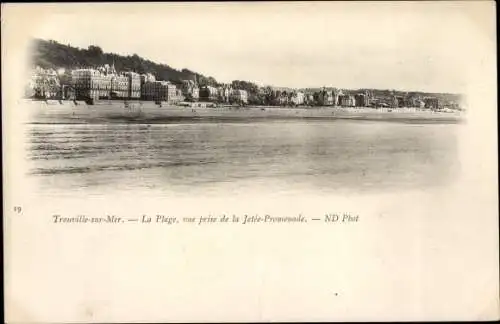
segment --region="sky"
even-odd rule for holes
[[[32,36],[84,48],[95,44],[105,51],[127,55],[135,54],[159,63],[163,63],[177,69],[185,68],[216,78],[220,83],[235,80],[248,80],[258,84],[300,88],[328,86],[343,88],[371,88],[426,91],[433,92],[462,92],[466,86],[471,54],[476,49],[475,43],[488,35],[481,24],[480,11],[464,2],[410,2],[376,3],[371,2],[265,3],[220,3],[129,4],[77,4],[44,8],[44,19],[38,20]]]

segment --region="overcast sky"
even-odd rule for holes
[[[115,5],[75,5],[53,11],[36,29],[33,36],[85,48],[91,45],[98,45],[105,51],[127,55],[136,54],[156,62],[165,63],[176,69],[187,68],[215,78],[222,83],[236,79],[253,81],[261,85],[267,84],[290,87],[334,86],[344,88],[374,88],[453,92],[462,92],[467,80],[467,53],[477,35],[476,21],[472,20],[465,3],[368,3],[321,3],[227,3]]]

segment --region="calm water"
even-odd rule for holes
[[[460,125],[440,124],[408,124],[404,123],[338,120],[334,121],[270,121],[231,123],[154,124],[150,125],[130,124],[30,125],[29,159],[32,163],[31,174],[40,180],[41,189],[50,191],[75,190],[119,191],[151,188],[168,192],[223,192],[260,187],[280,191],[300,190],[343,191],[362,192],[412,189],[446,185],[456,177],[459,171],[455,132]]]

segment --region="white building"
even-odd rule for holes
[[[248,102],[248,94],[246,90],[234,89],[231,93],[230,102],[234,103],[243,104],[247,104]]]
[[[305,97],[304,93],[299,91],[300,92],[295,92],[292,94],[291,101],[293,104],[297,106],[305,104],[304,103],[304,99]]]

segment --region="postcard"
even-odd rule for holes
[[[2,98],[5,278],[6,323],[151,322],[388,321],[489,320],[499,319],[497,104],[495,6],[493,1],[354,2],[271,2],[2,4]]]

